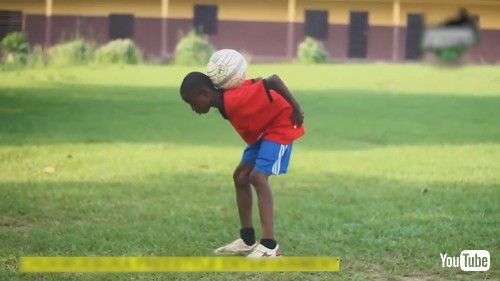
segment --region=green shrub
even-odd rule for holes
[[[4,60],[6,64],[24,65],[26,63],[30,50],[29,44],[24,34],[19,32],[14,32],[7,35],[1,42],[1,48],[4,55]]]
[[[59,44],[54,46],[50,48],[48,52],[49,58],[49,63],[53,65],[61,66],[78,65],[86,64],[90,62],[93,58],[95,50],[93,45],[81,39],[75,39],[75,40]]]
[[[46,65],[47,61],[46,55],[43,50],[43,49],[40,45],[36,45],[32,50],[28,56],[27,61],[27,65],[30,67],[42,67]]]
[[[328,53],[324,48],[322,43],[310,37],[306,37],[304,41],[299,44],[298,49],[298,58],[300,62],[309,63],[324,63],[328,62]]]
[[[111,41],[97,50],[95,59],[97,63],[112,64],[118,63],[121,64],[137,64],[142,61],[142,57],[140,52],[132,40],[128,39],[119,39]]]
[[[179,41],[176,47],[175,52],[175,64],[184,65],[203,65],[207,64],[210,57],[214,51],[214,49],[210,43],[204,38],[200,35],[193,31],[191,31],[184,37]]]

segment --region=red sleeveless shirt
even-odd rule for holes
[[[229,120],[232,125],[247,144],[254,144],[261,139],[270,140],[282,144],[290,144],[296,139],[304,135],[305,131],[303,124],[295,128],[291,120],[292,107],[282,96],[273,90],[267,89],[265,80],[246,80],[243,84],[238,87],[233,89],[225,90],[222,95],[222,107],[219,109],[223,117]]]

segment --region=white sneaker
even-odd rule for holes
[[[250,258],[256,258],[275,257],[280,257],[281,253],[279,249],[279,245],[275,245],[277,246],[273,249],[270,249],[266,247],[259,243],[247,257]]]
[[[243,241],[244,240],[240,238],[224,246],[217,248],[214,252],[218,254],[226,253],[227,254],[247,254],[253,250],[257,245],[257,243],[252,244],[254,245],[249,246]]]

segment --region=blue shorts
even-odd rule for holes
[[[260,140],[255,144],[247,146],[243,153],[241,164],[246,163],[254,164],[254,169],[268,175],[275,175],[287,173],[290,157],[292,150],[292,144],[284,145],[268,140]]]

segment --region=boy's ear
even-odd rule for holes
[[[203,96],[207,97],[211,97],[212,93],[212,91],[208,88],[204,87],[200,89],[200,92]]]

